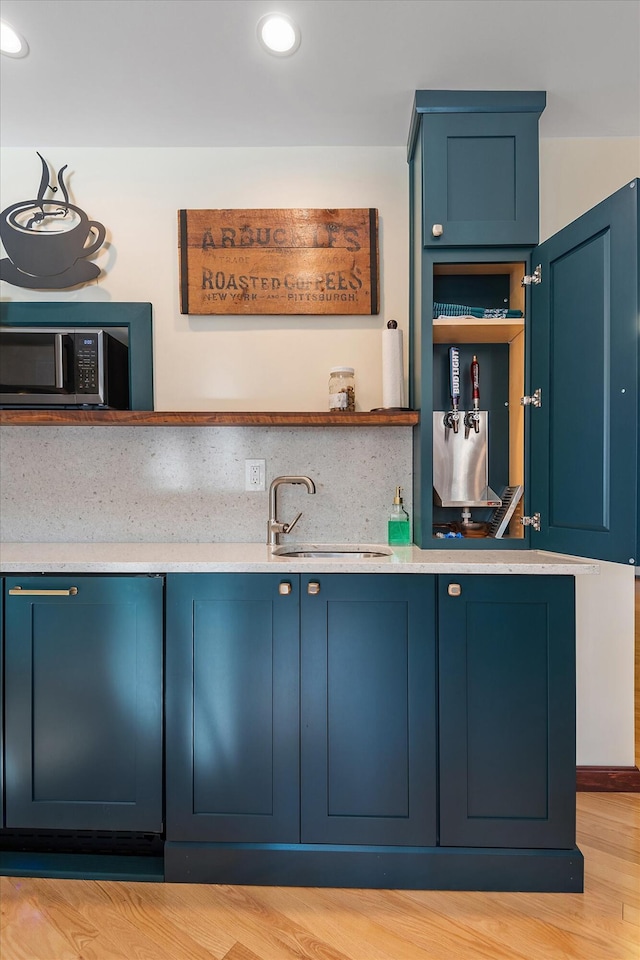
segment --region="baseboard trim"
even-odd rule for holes
[[[576,771],[576,787],[578,792],[640,792],[640,771],[637,766],[621,767],[593,766],[577,766]]]
[[[581,893],[583,889],[584,858],[579,849],[426,847],[371,845],[252,843],[223,842],[219,843],[167,841],[165,845],[165,882],[318,887],[340,887],[376,889]]]
[[[143,856],[79,854],[68,854],[33,851],[27,852],[0,851],[0,876],[98,880],[141,882],[162,882],[164,878],[164,865],[162,856],[147,857]]]

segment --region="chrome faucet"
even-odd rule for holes
[[[290,525],[277,520],[277,488],[283,484],[301,484],[305,485],[309,494],[315,494],[316,490],[314,483],[308,476],[282,476],[272,479],[269,490],[269,517],[267,527],[267,545],[276,546],[279,542],[279,535],[290,533],[302,515],[300,512]]]

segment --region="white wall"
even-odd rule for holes
[[[408,184],[406,152],[403,148],[196,149],[58,149],[40,150],[55,170],[68,162],[74,202],[107,227],[108,244],[95,259],[104,272],[94,283],[74,291],[38,292],[2,283],[1,296],[16,300],[69,299],[77,300],[152,301],[154,310],[156,410],[327,410],[329,367],[344,365],[355,366],[357,409],[367,410],[381,405],[381,331],[387,319],[395,318],[406,332],[408,309]],[[308,207],[315,208],[375,207],[379,210],[381,297],[379,316],[331,317],[190,317],[179,314],[177,213],[178,209],[246,208]],[[4,150],[1,174],[2,207],[36,194],[42,170],[34,149]]]
[[[395,318],[406,333],[408,309],[408,178],[404,148],[314,148],[242,150],[141,150],[37,147],[56,169],[68,163],[74,201],[108,228],[109,244],[97,258],[105,273],[98,282],[72,292],[34,292],[1,283],[0,296],[14,300],[150,300],[154,307],[156,409],[271,410],[326,410],[328,368],[345,363],[356,367],[358,409],[370,409],[381,404],[380,333],[387,318]],[[377,317],[325,318],[188,318],[179,314],[178,283],[177,211],[181,208],[377,207],[380,215],[381,314]],[[633,570],[609,563],[600,577],[578,578],[578,764],[633,765]],[[550,140],[541,142],[541,238],[545,238],[640,173],[640,140]],[[189,474],[199,479],[180,490],[179,506],[187,519],[178,525],[185,539],[197,539],[199,512],[204,505],[213,510],[215,539],[223,538],[218,524],[229,517],[231,529],[223,539],[253,537],[258,521],[257,502],[231,496],[233,510],[212,492],[228,481],[215,469],[207,492],[206,462],[213,443],[208,434],[194,432],[187,442],[177,428],[153,440],[137,431],[122,431],[107,442],[92,433],[92,450],[111,449],[102,469],[133,476],[138,462],[141,477],[166,447],[181,450]],[[358,487],[345,540],[380,531],[380,512],[394,468],[408,485],[408,431],[396,427],[390,473],[379,469],[378,456],[385,435],[371,429],[355,451],[324,430],[271,432],[269,442],[275,464],[284,464],[277,453],[311,448],[310,458],[322,463],[328,487],[341,482],[341,465],[350,458],[363,461],[362,472],[349,473],[346,496]],[[74,500],[47,526],[47,504],[53,489],[68,489],[69,464],[63,447],[58,455],[48,433],[46,467],[55,478],[50,485],[41,485],[43,449],[29,428],[8,428],[4,447],[14,462],[3,492],[6,530],[25,539],[50,539],[52,535],[86,539],[94,535],[85,523],[80,534],[73,515]],[[41,169],[34,149],[4,150],[0,173],[1,207],[36,194]],[[136,517],[126,517],[120,501],[122,482],[114,477],[115,495],[101,501],[100,536],[125,530],[137,536]],[[247,442],[223,431],[215,443],[216,456],[233,465],[232,451]],[[158,536],[166,536],[172,522],[158,517]],[[85,478],[82,491],[98,499]],[[253,446],[247,456],[262,456]],[[153,526],[153,511],[144,517]],[[113,527],[103,522],[111,514]]]
[[[540,141],[540,240],[543,241],[633,179],[640,176],[640,138],[586,139],[549,139]]]
[[[603,766],[634,766],[634,568],[611,563],[601,563],[598,577],[576,577],[577,691],[577,764]]]

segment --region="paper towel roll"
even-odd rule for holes
[[[404,407],[403,342],[403,334],[401,329],[386,327],[382,333],[382,408]]]

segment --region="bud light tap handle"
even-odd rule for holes
[[[460,388],[460,359],[458,347],[449,347],[449,388],[451,400],[452,410],[445,414],[444,423],[446,428],[453,428],[454,433],[458,434],[459,414]]]
[[[452,346],[449,350],[449,373],[450,393],[452,404],[454,411],[458,410],[460,397],[460,357],[458,348]]]

